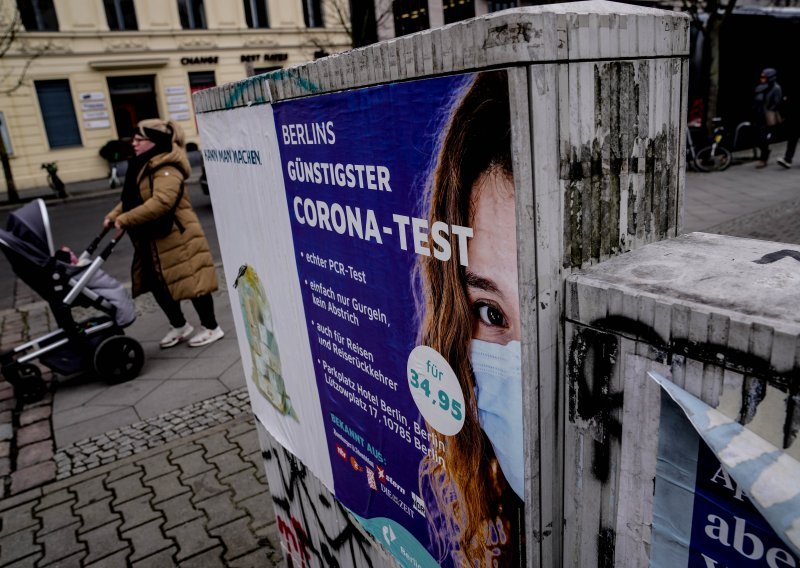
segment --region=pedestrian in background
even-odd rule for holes
[[[760,155],[756,167],[761,169],[767,165],[770,151],[769,146],[770,140],[775,129],[782,121],[779,110],[783,99],[782,90],[777,81],[777,71],[772,68],[766,68],[760,74],[759,83],[755,89],[753,104],[754,123],[757,132]]]
[[[172,347],[189,338],[194,329],[185,319],[180,306],[180,300],[189,299],[197,312],[202,328],[188,342],[190,347],[203,346],[222,338],[224,334],[216,321],[211,293],[218,288],[216,273],[209,246],[198,218],[191,205],[184,183],[192,171],[184,147],[184,133],[178,124],[157,119],[149,119],[139,123],[133,139],[134,156],[128,166],[120,202],[105,218],[104,225],[125,229],[133,241],[132,292],[134,297],[150,291],[166,315],[172,327],[160,342],[162,348]]]
[[[791,168],[793,159],[800,134],[800,96],[791,96],[785,100],[784,109],[788,112],[784,118],[784,126],[787,139],[787,144],[784,156],[782,158],[778,158],[777,163],[781,166],[787,169]]]

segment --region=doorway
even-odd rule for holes
[[[113,77],[107,78],[111,103],[118,135],[120,139],[133,137],[136,124],[142,120],[159,117],[155,89],[155,75],[150,75],[137,76]]]

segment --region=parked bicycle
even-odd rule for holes
[[[690,131],[687,128],[687,162],[693,169],[705,172],[718,171],[722,171],[728,168],[732,162],[732,156],[730,151],[722,145],[722,141],[725,135],[725,131],[721,118],[717,117],[711,121],[714,125],[714,129],[710,145],[696,151]]]
[[[57,166],[55,162],[49,163],[42,163],[41,168],[46,170],[48,175],[48,186],[56,193],[59,198],[66,198],[68,195],[65,189],[65,183],[57,176]]]

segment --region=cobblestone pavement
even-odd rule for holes
[[[272,566],[281,562],[280,543],[260,450],[252,417],[242,416],[219,426],[63,480],[0,501],[0,567],[82,566],[110,567],[121,566]]]
[[[55,457],[57,468],[56,479],[62,479],[129,456],[147,451],[162,444],[176,440],[229,421],[236,417],[250,412],[249,396],[246,388],[242,388],[166,413],[154,418],[110,431],[103,434],[82,440],[57,451]]]
[[[800,198],[796,198],[731,220],[706,229],[706,232],[787,243],[800,244]],[[800,184],[796,190],[800,195]]]

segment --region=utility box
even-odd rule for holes
[[[563,368],[565,278],[570,272],[678,234],[682,198],[689,19],[685,15],[621,4],[593,1],[509,10],[382,43],[194,94],[224,268],[239,341],[254,412],[258,419],[284,550],[295,565],[385,565],[390,558],[400,566],[571,566],[575,504],[564,482],[566,387]],[[597,545],[597,533],[583,536]]]
[[[568,400],[565,439],[565,487],[566,519],[565,566],[733,567],[738,566],[788,567],[800,565],[800,369],[800,246],[698,233],[649,245],[570,276],[567,283],[566,370]]]

